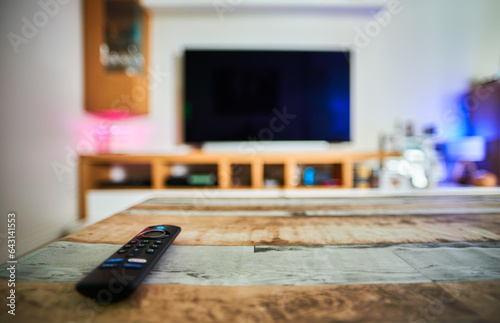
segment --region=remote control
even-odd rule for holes
[[[92,298],[101,303],[109,303],[123,299],[130,295],[140,284],[180,232],[182,228],[172,225],[153,225],[144,229],[91,272],[76,285],[77,290],[84,295]]]

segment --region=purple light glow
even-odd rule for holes
[[[484,160],[485,156],[485,139],[480,136],[470,136],[468,137],[463,137],[451,142],[447,143],[446,146],[447,155],[451,160],[462,161],[468,161],[473,162],[480,161]]]

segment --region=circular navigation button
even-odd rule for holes
[[[162,238],[169,235],[166,231],[162,230],[158,230],[154,229],[155,230],[149,230],[141,232],[137,237],[137,238],[141,239],[158,238]]]

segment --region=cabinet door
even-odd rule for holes
[[[148,74],[149,38],[149,14],[134,0],[85,0],[84,5],[84,16],[85,30],[84,34],[85,50],[85,110],[92,112],[118,111],[125,114],[148,114],[149,98]]]

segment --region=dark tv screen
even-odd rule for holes
[[[266,50],[213,50],[187,49],[184,56],[184,86],[183,91],[184,141],[188,143],[200,143],[210,141],[253,141],[257,140],[300,141],[308,140],[336,142],[350,141],[350,54],[346,51],[288,51]]]

